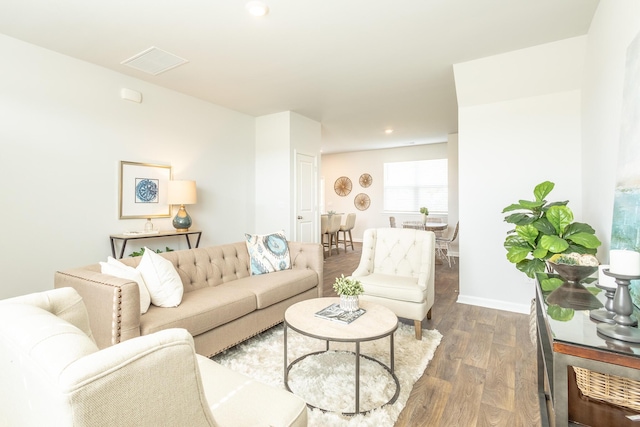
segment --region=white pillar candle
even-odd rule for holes
[[[617,287],[617,284],[614,277],[604,274],[603,270],[608,269],[611,267],[608,265],[601,265],[599,266],[598,277],[599,285],[610,288],[614,288]]]
[[[628,250],[610,250],[610,272],[621,275],[632,276],[640,276],[640,252]]]

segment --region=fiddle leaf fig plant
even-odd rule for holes
[[[507,259],[528,276],[533,278],[536,272],[545,272],[546,260],[555,254],[566,253],[595,254],[601,243],[595,235],[595,230],[587,224],[574,221],[574,216],[566,201],[548,203],[545,199],[556,185],[548,180],[537,185],[534,190],[535,201],[521,200],[504,208],[502,213],[510,213],[503,219],[507,222],[515,225],[514,229],[509,231],[504,246],[507,251]]]

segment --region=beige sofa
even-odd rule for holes
[[[207,356],[211,356],[239,343],[281,322],[288,307],[296,302],[322,296],[322,279],[323,257],[321,244],[288,242],[292,269],[254,276],[250,276],[250,259],[245,241],[224,245],[171,252],[160,254],[171,261],[178,273],[184,287],[182,302],[176,308],[167,308],[151,305],[146,313],[140,314],[140,294],[138,285],[135,281],[102,274],[100,264],[55,272],[54,288],[72,287],[81,295],[87,308],[93,334],[99,348],[104,348],[141,335],[146,335],[169,328],[184,328],[193,336],[197,353]],[[140,263],[141,257],[120,259],[127,265],[135,267]]]
[[[0,426],[100,427],[104,426],[137,427],[180,426],[241,427],[258,426],[303,427],[307,425],[306,402],[287,391],[269,386],[232,371],[195,352],[191,335],[185,329],[169,329],[133,339],[99,350],[93,339],[85,307],[78,293],[70,288],[62,288],[0,301]]]

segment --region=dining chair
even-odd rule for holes
[[[322,215],[321,216],[321,224],[320,228],[321,238],[321,243],[323,246],[323,255],[326,259],[327,254],[324,248],[328,248],[329,241],[328,243],[328,240],[325,244],[325,237],[329,237],[328,232],[327,234],[329,223],[329,216],[324,214]]]
[[[352,237],[352,230],[355,225],[356,215],[355,213],[351,213],[346,216],[345,224],[341,225],[338,232],[338,243],[343,243],[345,252],[347,251],[347,232],[349,236],[349,240],[352,250],[354,250],[353,242]],[[342,232],[342,239],[340,239],[340,232]]]
[[[457,222],[453,232],[450,237],[436,237],[436,251],[438,255],[441,259],[446,256],[449,267],[451,267],[452,261],[455,263],[455,257],[451,257],[450,252],[450,246],[453,241],[458,237],[459,229],[459,222]],[[446,255],[444,254],[446,250]]]
[[[441,224],[446,222],[444,218],[440,217],[434,217],[428,220],[428,222],[432,223],[436,223]],[[443,237],[443,231],[445,230],[431,230],[429,231],[434,231],[436,238]]]
[[[328,256],[331,256],[334,246],[338,255],[339,254],[338,237],[338,232],[340,228],[342,215],[334,214],[328,216],[328,224],[326,232],[325,232],[327,239],[326,245],[322,244],[328,249]]]

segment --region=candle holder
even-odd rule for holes
[[[640,276],[635,276],[621,275],[610,271],[610,269],[603,269],[604,274],[615,278],[616,283],[618,284],[613,301],[613,311],[616,313],[613,319],[615,323],[611,324],[603,323],[597,325],[597,329],[599,333],[605,336],[627,342],[640,343],[640,329],[633,326],[637,324],[637,319],[633,315],[633,305],[629,290],[630,281],[640,279]]]
[[[603,308],[598,309],[590,311],[590,318],[596,321],[601,322],[612,324],[615,324],[614,317],[617,314],[614,310],[614,297],[618,286],[608,286],[598,281],[595,286],[605,291],[606,300]],[[637,325],[637,320],[636,322],[633,326]]]

